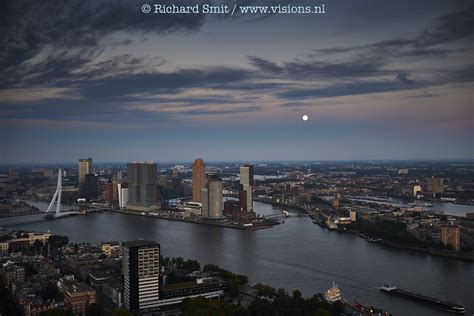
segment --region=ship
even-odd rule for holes
[[[333,281],[332,287],[323,293],[323,296],[326,301],[330,303],[333,303],[337,301],[341,301],[342,295],[341,297],[341,292],[340,290],[334,282]]]
[[[429,202],[425,202],[425,206],[429,208],[433,207],[433,204]]]
[[[284,209],[283,213],[286,218],[290,217],[289,216],[289,212],[285,210]]]
[[[370,307],[362,305],[362,304],[356,301],[355,300],[353,304],[348,303],[350,302],[345,301],[344,304],[344,312],[349,315],[360,316],[388,316],[392,315],[388,312],[378,308],[371,306]]]
[[[463,314],[465,313],[465,308],[459,304],[446,301],[416,293],[397,288],[397,287],[385,284],[379,288],[381,291],[392,295],[395,295],[411,299],[434,307],[441,310],[454,313]]]

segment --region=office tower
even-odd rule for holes
[[[340,197],[338,193],[336,192],[332,203],[332,207],[335,209],[338,209],[340,206]]]
[[[118,183],[117,186],[118,193],[119,207],[122,209],[127,207],[128,200],[129,194],[128,184],[126,183]]]
[[[240,178],[239,197],[240,205],[241,209],[245,212],[253,212],[253,196],[254,174],[253,165],[245,165],[240,168]]]
[[[86,200],[91,200],[98,199],[99,193],[98,181],[96,175],[94,174],[86,174],[84,178],[84,182],[81,187],[80,190],[81,197],[88,199]]]
[[[460,227],[458,226],[442,226],[441,229],[441,240],[442,244],[447,245],[445,246],[450,245],[452,246],[454,250],[459,251],[460,249]]]
[[[113,200],[113,183],[109,182],[105,184],[105,195],[104,197],[107,202],[112,202]]]
[[[222,181],[217,174],[210,174],[207,178],[207,183],[206,187],[202,189],[202,216],[206,218],[215,219],[223,217],[223,204],[222,185]]]
[[[124,306],[133,312],[137,313],[149,311],[157,308],[159,301],[159,297],[160,245],[153,241],[137,240],[122,243],[122,263],[123,285]]]
[[[193,163],[192,174],[192,186],[193,202],[202,202],[201,198],[201,193],[203,188],[205,188],[206,184],[206,166],[203,160],[199,158],[200,159],[196,159]]]
[[[113,180],[112,183],[112,200],[115,201],[118,199],[118,182],[115,180]]]
[[[84,184],[85,180],[85,176],[89,174],[92,174],[93,172],[92,158],[88,158],[86,159],[79,159],[79,186],[81,186]]]
[[[146,211],[151,210],[151,208],[156,207],[157,201],[156,197],[157,173],[157,164],[152,162],[135,162],[127,164],[127,169],[129,193],[127,208]]]
[[[443,193],[444,191],[444,179],[442,178],[436,178],[432,177],[434,178],[429,178],[427,181],[427,190],[428,192],[437,193]]]

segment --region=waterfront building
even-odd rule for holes
[[[123,184],[119,183],[117,185],[118,194],[119,206],[122,209],[126,208],[127,206],[128,201],[129,197],[129,193],[128,184],[124,183]]]
[[[427,183],[427,191],[436,194],[445,192],[444,191],[444,179],[442,178],[437,178],[431,177],[433,178],[428,178]]]
[[[213,219],[222,218],[223,216],[223,198],[222,181],[217,174],[209,174],[207,178],[207,183],[206,187],[202,189],[202,217]]]
[[[357,221],[357,213],[355,211],[351,210],[350,211],[350,221],[354,222]]]
[[[460,249],[460,227],[458,226],[450,226],[446,225],[441,227],[441,241],[443,245],[451,245],[455,251],[459,251]]]
[[[118,242],[114,241],[110,242],[105,242],[101,244],[101,250],[106,256],[111,257],[118,257],[120,250],[120,245]]]
[[[240,176],[239,197],[240,207],[243,212],[253,212],[253,197],[254,175],[254,170],[252,165],[247,164],[240,167]]]
[[[80,189],[80,195],[88,201],[98,199],[99,193],[98,180],[96,175],[92,173],[93,174],[86,174],[84,178],[84,182]]]
[[[37,240],[43,243],[44,246],[48,241],[51,234],[49,230],[45,233],[35,232],[28,233],[28,237],[30,246],[33,246],[35,242]]]
[[[157,179],[157,164],[152,162],[135,162],[127,164],[128,188],[129,187],[127,208],[130,209],[142,211],[149,211],[158,208],[157,203],[157,195],[156,191]]]
[[[93,173],[93,171],[92,158],[88,158],[86,159],[79,159],[79,174],[78,172],[79,178],[79,186],[82,186],[85,182],[85,176],[89,174]]]
[[[139,240],[124,242],[122,245],[122,263],[123,285],[123,300],[124,306],[133,312],[143,312],[155,310],[158,306],[160,285],[159,283],[160,261],[160,245],[153,241]]]
[[[193,162],[192,173],[192,188],[193,202],[198,202],[198,203],[202,202],[202,189],[205,188],[206,184],[206,166],[203,160],[199,158]]]

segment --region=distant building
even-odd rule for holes
[[[442,178],[437,178],[431,177],[433,178],[428,178],[427,183],[427,191],[430,192],[437,194],[438,193],[443,193],[444,191],[444,179]]]
[[[451,245],[455,251],[459,251],[460,249],[460,227],[458,226],[450,226],[446,225],[441,227],[441,241],[443,245]]]
[[[354,211],[350,210],[350,221],[354,222],[357,221],[357,213]]]
[[[206,166],[203,160],[199,158],[193,162],[192,173],[192,186],[193,202],[202,202],[202,197],[201,193],[203,188],[205,188],[206,184]]]
[[[210,174],[207,178],[207,186],[202,189],[202,217],[214,219],[223,217],[223,204],[222,185],[222,181],[217,174]]]
[[[105,184],[105,197],[104,197],[107,202],[112,202],[113,200],[113,183],[109,182]]]
[[[43,169],[43,176],[47,178],[54,178],[54,169],[50,168],[45,168],[47,169]]]
[[[420,185],[414,185],[413,188],[413,196],[416,197],[418,196],[418,193],[422,192],[422,189]]]
[[[334,198],[332,203],[332,207],[335,209],[338,209],[340,206],[340,198],[338,193],[335,193]]]
[[[9,169],[8,174],[8,180],[11,181],[17,180],[19,177],[19,175],[18,170],[14,169]]]
[[[120,244],[117,242],[105,242],[101,244],[101,250],[103,253],[109,257],[116,257],[119,255],[120,249]]]
[[[79,178],[79,186],[83,185],[85,181],[85,176],[89,174],[93,173],[93,171],[92,158],[88,158],[86,159],[79,159],[79,174],[78,172]]]
[[[242,211],[247,212],[253,212],[253,197],[254,175],[254,169],[252,165],[248,165],[240,166],[240,177],[239,196],[240,206]]]
[[[127,208],[137,210],[148,211],[157,208],[157,195],[156,191],[157,179],[157,164],[152,162],[135,162],[127,164],[128,186],[129,187]]]
[[[142,240],[123,242],[122,247],[122,263],[123,285],[123,300],[124,306],[133,312],[137,313],[155,310],[158,306],[159,301],[160,279],[159,281],[160,269],[160,246],[157,242]]]

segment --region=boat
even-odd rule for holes
[[[370,307],[366,306],[365,306],[357,301],[356,302],[355,300],[353,304],[348,303],[350,302],[345,301],[344,304],[344,312],[349,315],[360,316],[366,315],[369,316],[387,316],[391,315],[390,313],[381,309],[371,306]]]
[[[380,238],[370,238],[370,237],[366,239],[367,241],[373,243],[380,242],[383,240]]]
[[[284,209],[283,213],[286,218],[290,217],[289,216],[289,212],[285,210]]]
[[[433,207],[433,204],[429,202],[425,202],[425,206],[430,208]]]
[[[403,297],[411,299],[434,307],[441,310],[449,312],[463,314],[465,313],[465,309],[462,305],[455,303],[446,301],[416,293],[404,290],[390,285],[385,284],[379,288],[381,291],[389,294]]]
[[[326,301],[330,303],[333,303],[337,301],[341,301],[342,298],[340,289],[337,286],[333,281],[332,287],[323,293],[323,296]]]
[[[357,235],[361,238],[366,239],[368,238],[366,234],[364,233],[360,233]]]

